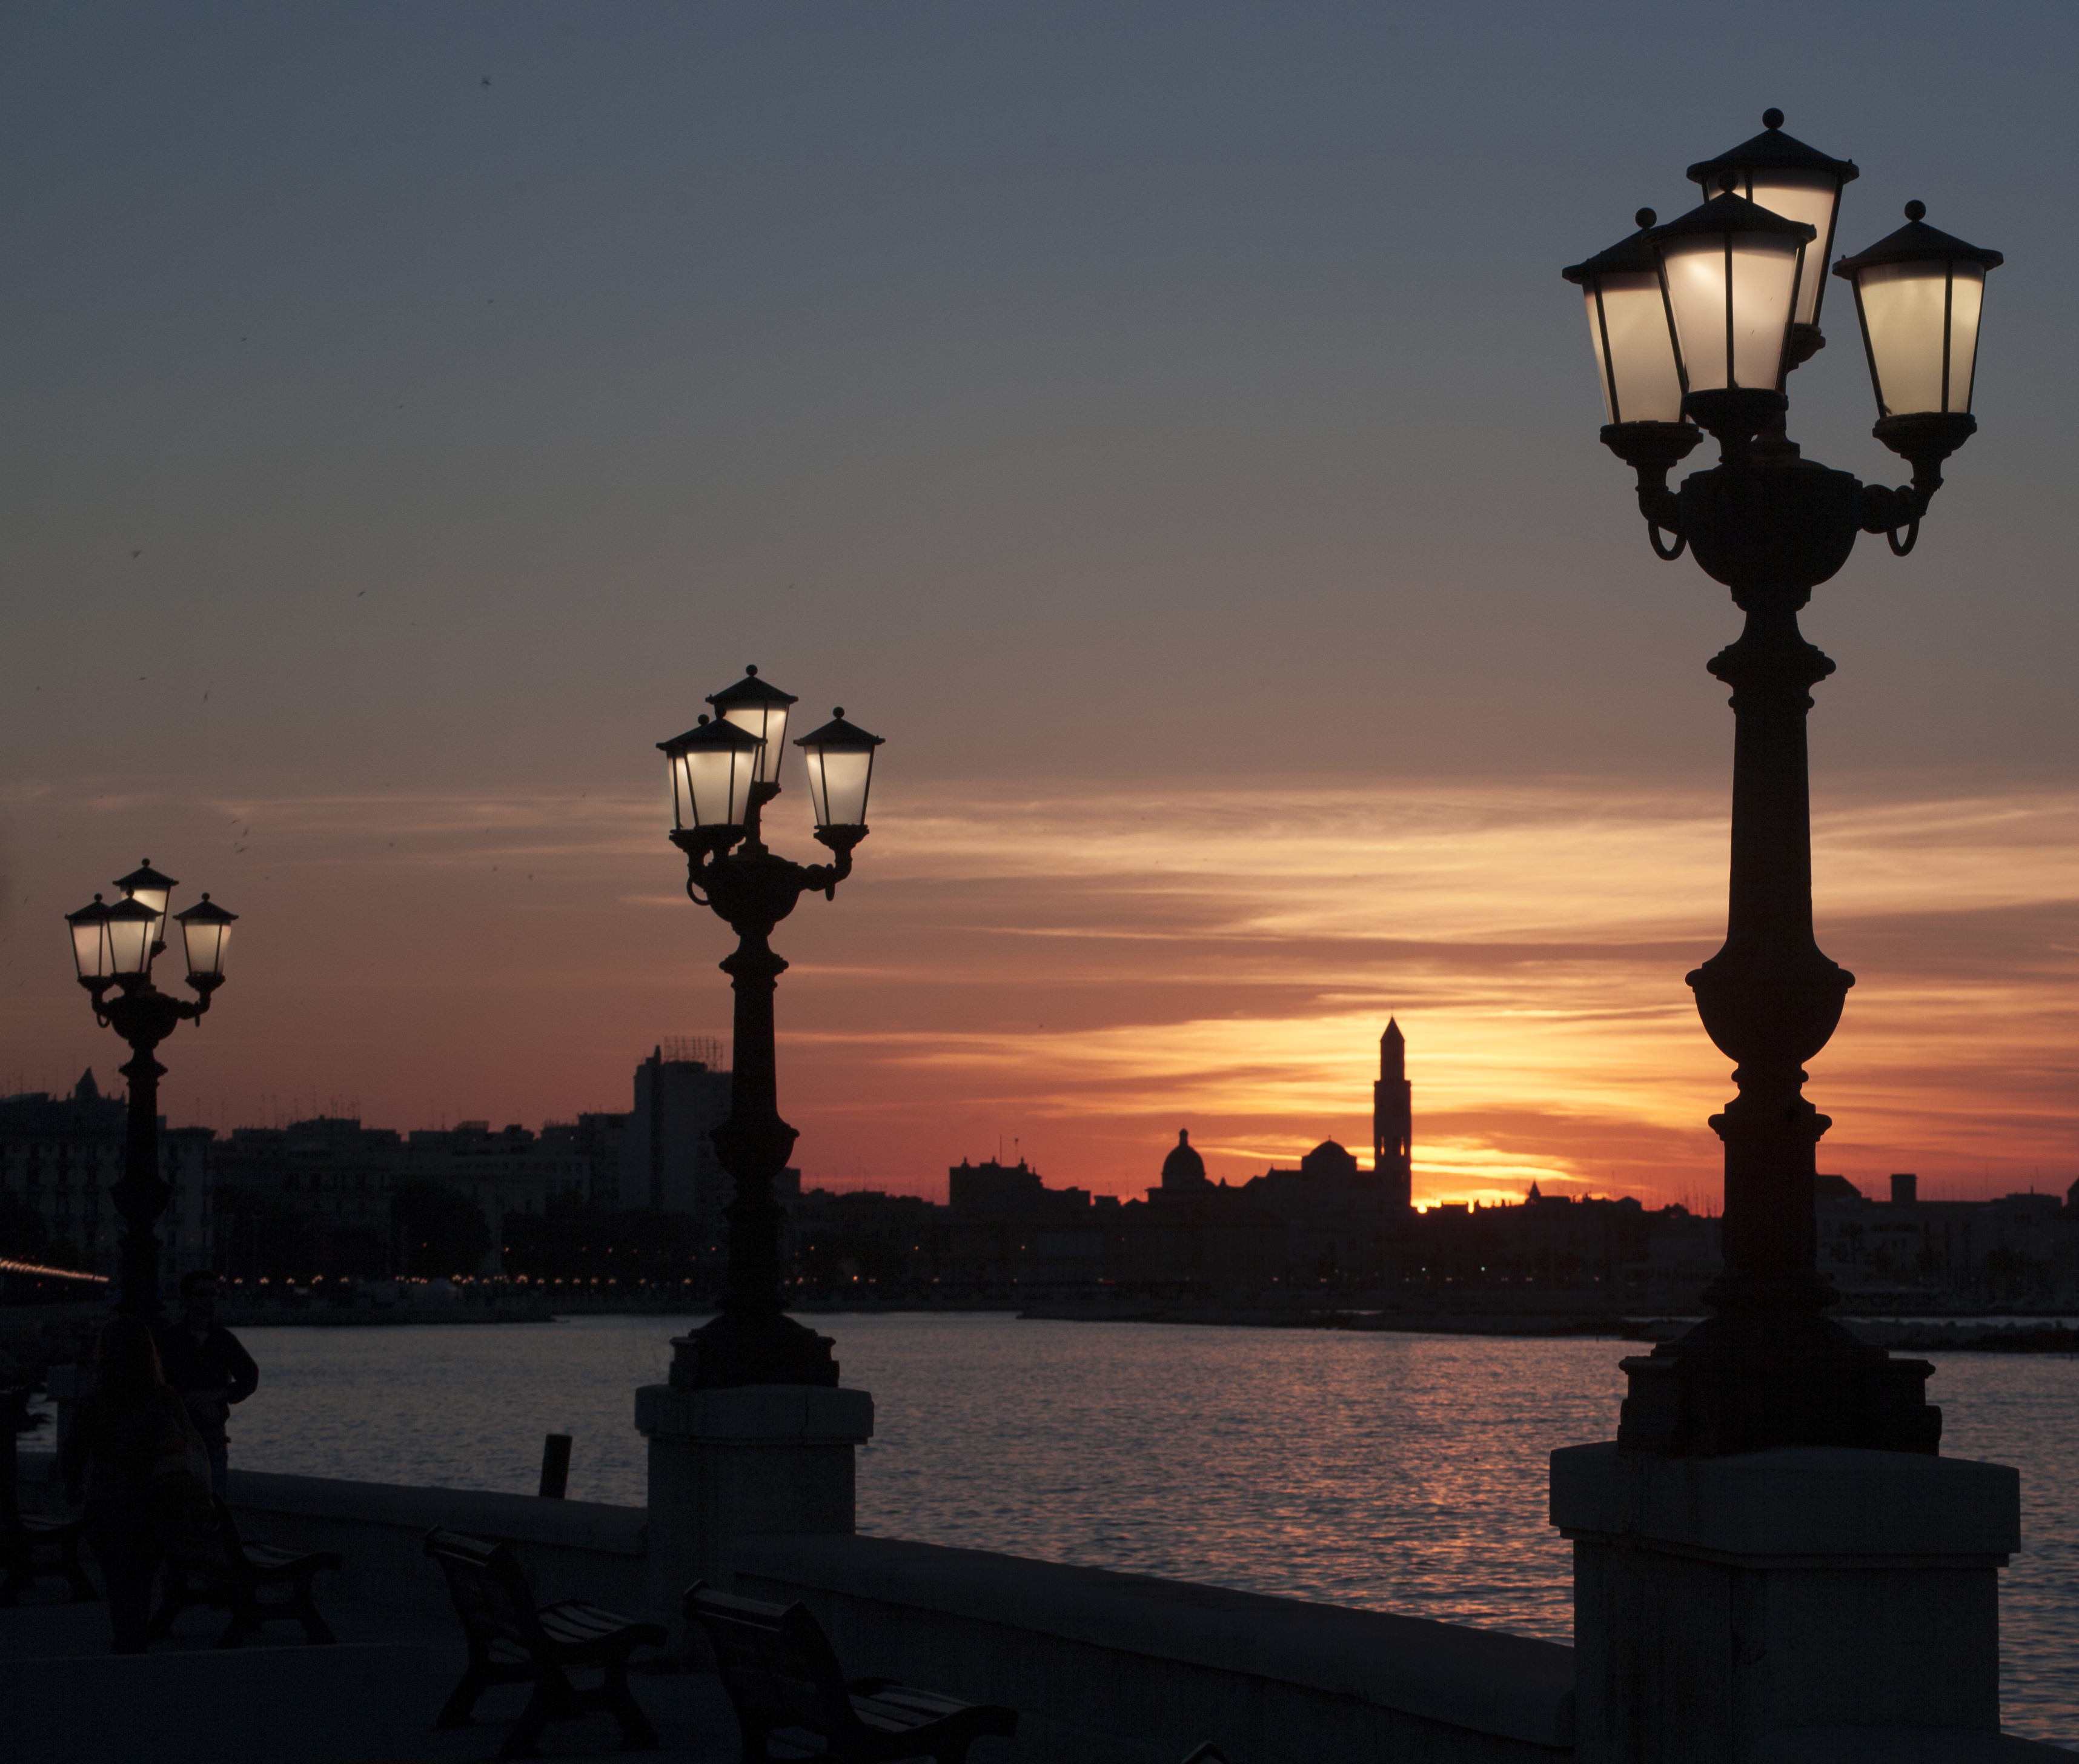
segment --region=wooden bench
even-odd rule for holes
[[[667,1634],[661,1624],[633,1621],[600,1607],[572,1601],[537,1609],[520,1563],[509,1546],[435,1528],[426,1534],[424,1550],[440,1564],[467,1640],[470,1663],[436,1720],[441,1728],[469,1725],[480,1695],[493,1685],[531,1682],[534,1693],[499,1753],[506,1758],[531,1756],[546,1723],[601,1712],[613,1714],[621,1727],[624,1749],[651,1749],[659,1745],[658,1736],[628,1687],[630,1656],[638,1645],[662,1646]],[[567,1677],[571,1668],[600,1668],[604,1681],[596,1687],[579,1690]]]
[[[19,1595],[32,1589],[38,1580],[62,1578],[68,1583],[73,1601],[96,1599],[99,1595],[81,1563],[79,1552],[82,1533],[80,1520],[14,1512],[10,1503],[6,1515],[0,1519],[0,1565],[6,1569],[4,1582],[0,1582],[0,1607],[12,1606]]]
[[[833,1649],[814,1616],[800,1603],[784,1607],[719,1594],[697,1582],[685,1595],[685,1616],[700,1625],[714,1648],[722,1681],[740,1720],[746,1764],[771,1759],[769,1742],[775,1733],[799,1733],[820,1740],[827,1757],[851,1764],[892,1764],[892,1761],[929,1758],[942,1764],[961,1764],[973,1741],[983,1737],[1011,1737],[1017,1729],[1016,1712],[1000,1706],[964,1703],[952,1698],[882,1677],[844,1680]]]
[[[148,1629],[150,1637],[164,1637],[183,1611],[197,1605],[228,1611],[228,1623],[215,1645],[220,1648],[236,1647],[253,1632],[270,1622],[297,1622],[312,1644],[332,1645],[337,1638],[315,1607],[312,1582],[317,1570],[341,1570],[344,1559],[333,1551],[300,1553],[241,1540],[230,1508],[221,1500],[211,1501],[216,1527],[210,1547],[199,1552],[175,1552],[167,1561],[165,1596]],[[286,1597],[267,1596],[280,1591]]]

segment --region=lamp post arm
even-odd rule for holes
[[[849,877],[853,867],[853,851],[869,830],[864,826],[854,827],[826,826],[817,829],[813,837],[835,852],[835,863],[805,867],[803,872],[805,890],[822,889],[826,899],[834,899],[835,888]]]
[[[1859,524],[1863,532],[1884,534],[1893,555],[1904,556],[1912,550],[1917,541],[1920,522],[1943,481],[1938,470],[1932,466],[1917,472],[1911,485],[1895,488],[1878,485],[1863,485],[1860,494]],[[1901,528],[1906,529],[1902,541],[1898,534]]]
[[[1688,422],[1638,421],[1607,425],[1601,430],[1602,442],[1624,462],[1635,469],[1640,508],[1648,524],[1650,541],[1657,556],[1670,562],[1681,556],[1687,543],[1679,521],[1679,499],[1667,489],[1667,475],[1696,446],[1702,432]],[[1663,546],[1659,537],[1663,531],[1675,536],[1672,548]]]
[[[1680,523],[1680,498],[1666,485],[1667,467],[1662,466],[1656,470],[1642,464],[1638,466],[1638,502],[1648,527],[1649,539],[1655,554],[1664,561],[1674,561],[1682,556],[1687,541]],[[1674,537],[1673,546],[1663,547],[1660,536],[1663,531]]]

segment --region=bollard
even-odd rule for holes
[[[563,1499],[566,1494],[572,1441],[571,1435],[564,1433],[551,1433],[545,1436],[538,1494],[542,1499]]]

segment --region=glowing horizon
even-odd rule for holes
[[[1368,1162],[1370,1089],[1385,1020],[1397,1016],[1409,1041],[1418,1204],[1519,1198],[1528,1187],[1715,1205],[1717,1147],[1704,1121],[1732,1094],[1728,1066],[1704,1037],[1680,976],[1718,943],[1726,811],[1705,794],[1583,780],[1113,792],[938,788],[919,813],[898,773],[836,905],[809,900],[775,938],[793,964],[780,989],[781,1090],[808,1184],[935,1193],[961,1157],[1026,1155],[1053,1184],[1137,1194],[1185,1126],[1217,1179],[1243,1180],[1333,1137]],[[200,1056],[228,1045],[278,1073],[201,1111],[208,1125],[250,1124],[260,1097],[327,1094],[292,1077],[299,992],[282,968],[299,922],[333,925],[347,948],[391,947],[397,970],[379,978],[351,959],[325,985],[373,1034],[325,1054],[349,1064],[328,1094],[357,1098],[370,1124],[427,1125],[433,1118],[541,1120],[625,1106],[628,1072],[667,1033],[728,1034],[722,928],[686,901],[650,794],[545,799],[507,794],[257,799],[208,805],[231,850],[272,854],[232,904],[246,914],[232,984],[205,1034],[176,1047],[165,1097],[178,1122]],[[2023,788],[1910,799],[1889,788],[1830,803],[1814,819],[1821,943],[1859,976],[1838,1035],[1813,1067],[1812,1095],[1837,1121],[1820,1162],[1867,1185],[1914,1168],[1927,1192],[1995,1192],[2076,1175],[2058,1077],[2031,1052],[2070,1035],[2079,793]],[[70,805],[65,846],[128,810],[121,798],[49,787],[15,799]],[[528,1021],[534,1009],[582,1001],[586,1019],[567,1046]],[[461,1070],[446,1094],[407,1100],[438,1058],[429,1034]],[[808,846],[788,796],[768,824],[780,849]],[[500,939],[517,939],[527,990],[498,983]],[[2003,1143],[1989,1156],[1967,1097],[1999,1113]],[[416,903],[403,930],[369,911],[373,899]],[[72,1022],[65,1039],[104,1069],[114,1061]],[[500,889],[496,914],[471,913],[475,890]],[[1934,1065],[1960,1048],[1968,1058],[1936,1081]]]

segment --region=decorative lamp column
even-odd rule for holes
[[[124,1171],[111,1196],[126,1227],[120,1244],[120,1310],[151,1320],[157,1317],[160,1248],[154,1229],[171,1193],[159,1174],[157,1086],[166,1069],[156,1060],[155,1049],[182,1021],[199,1021],[224,979],[224,959],[229,926],[237,918],[203,897],[203,904],[175,917],[182,927],[188,984],[199,997],[190,1004],[160,993],[151,981],[152,962],[165,950],[163,935],[175,880],[154,870],[148,861],[116,884],[127,897],[111,908],[98,894],[90,905],[66,916],[79,983],[91,994],[97,1021],[115,1030],[132,1048],[132,1059],[119,1068],[128,1085]]]
[[[1997,257],[1913,224],[1838,270],[1855,285],[1880,412],[1877,437],[1915,462],[1911,486],[1885,488],[1805,459],[1782,432],[1784,375],[1818,346],[1816,245],[1830,235],[1840,188],[1855,169],[1782,136],[1773,111],[1767,134],[1691,171],[1713,195],[1697,210],[1647,234],[1659,257],[1688,413],[1718,439],[1721,459],[1672,489],[1642,470],[1636,496],[1659,556],[1688,552],[1744,613],[1741,635],[1707,665],[1730,688],[1735,721],[1727,931],[1722,947],[1688,976],[1705,1029],[1734,1064],[1737,1096],[1710,1122],[1724,1143],[1723,1274],[1702,1295],[1713,1314],[1679,1339],[1622,1362],[1629,1382],[1616,1440],[1553,1453],[1550,1518],[1574,1545],[1575,1764],[1764,1764],[1779,1759],[2007,1757],[2000,1748],[1997,1574],[2018,1542],[2018,1479],[2010,1468],[1940,1457],[1941,1412],[1925,1402],[1926,1361],[1892,1358],[1824,1315],[1838,1298],[1817,1268],[1815,1146],[1831,1123],[1804,1097],[1805,1065],[1827,1044],[1854,979],[1820,951],[1813,934],[1806,722],[1811,690],[1834,666],[1801,634],[1797,613],[1868,532],[1906,553],[1941,479],[1934,467],[1968,436],[1980,286]]]
[[[778,796],[779,746],[793,700],[748,670],[743,679],[709,699],[721,717],[661,746],[672,771],[676,821],[672,839],[688,857],[688,897],[713,910],[738,935],[738,947],[720,966],[731,976],[734,997],[730,1115],[713,1134],[719,1162],[732,1178],[728,1285],[718,1317],[676,1344],[671,1384],[682,1390],[769,1385],[835,1386],[839,1374],[828,1340],[785,1315],[780,1245],[784,1213],[772,1192],[797,1137],[777,1110],[774,1001],[777,980],[788,965],[770,947],[770,934],[809,891],[830,897],[851,872],[853,850],[865,836],[864,805],[875,738],[839,720],[797,743],[807,753],[818,841],[834,852],[834,863],[803,867],[770,853],[759,836],[762,808]]]
[[[1754,441],[1783,412],[1796,324],[1820,310],[1809,251],[1832,229],[1839,190],[1855,169],[1781,136],[1774,111],[1768,134],[1691,170],[1700,182],[1734,184],[1684,214],[1563,272],[1609,314],[1614,294],[1646,311],[1635,267],[1642,241],[1657,255],[1685,413],[1720,441],[1720,462],[1667,489],[1664,472],[1641,466],[1637,496],[1656,554],[1671,558],[1686,549],[1746,614],[1743,633],[1709,665],[1730,688],[1735,721],[1729,926],[1724,947],[1688,976],[1707,1033],[1734,1063],[1738,1097],[1711,1122],[1725,1143],[1724,1275],[1705,1296],[1717,1314],[1653,1354],[1625,1361],[1630,1381],[1618,1443],[1634,1451],[1705,1457],[1792,1445],[1837,1445],[1933,1453],[1941,1418],[1924,1400],[1925,1361],[1892,1360],[1822,1315],[1837,1296],[1816,1269],[1815,1147],[1830,1123],[1803,1097],[1804,1066],[1831,1037],[1853,977],[1821,953],[1813,938],[1806,730],[1810,690],[1834,665],[1799,632],[1797,611],[1848,559],[1859,532],[1885,533],[1903,554],[1940,479],[1929,466],[1909,487],[1885,488],[1802,459],[1788,441]],[[1980,286],[1998,257],[1922,227],[1916,215],[1909,226],[1838,269],[1856,287],[1880,410],[1880,437],[1900,450],[1947,451],[1967,436]],[[1613,427],[1647,403],[1662,416],[1667,380],[1653,327],[1642,320],[1603,333],[1598,317],[1598,363]],[[1797,206],[1799,215],[1772,211],[1759,198]]]

